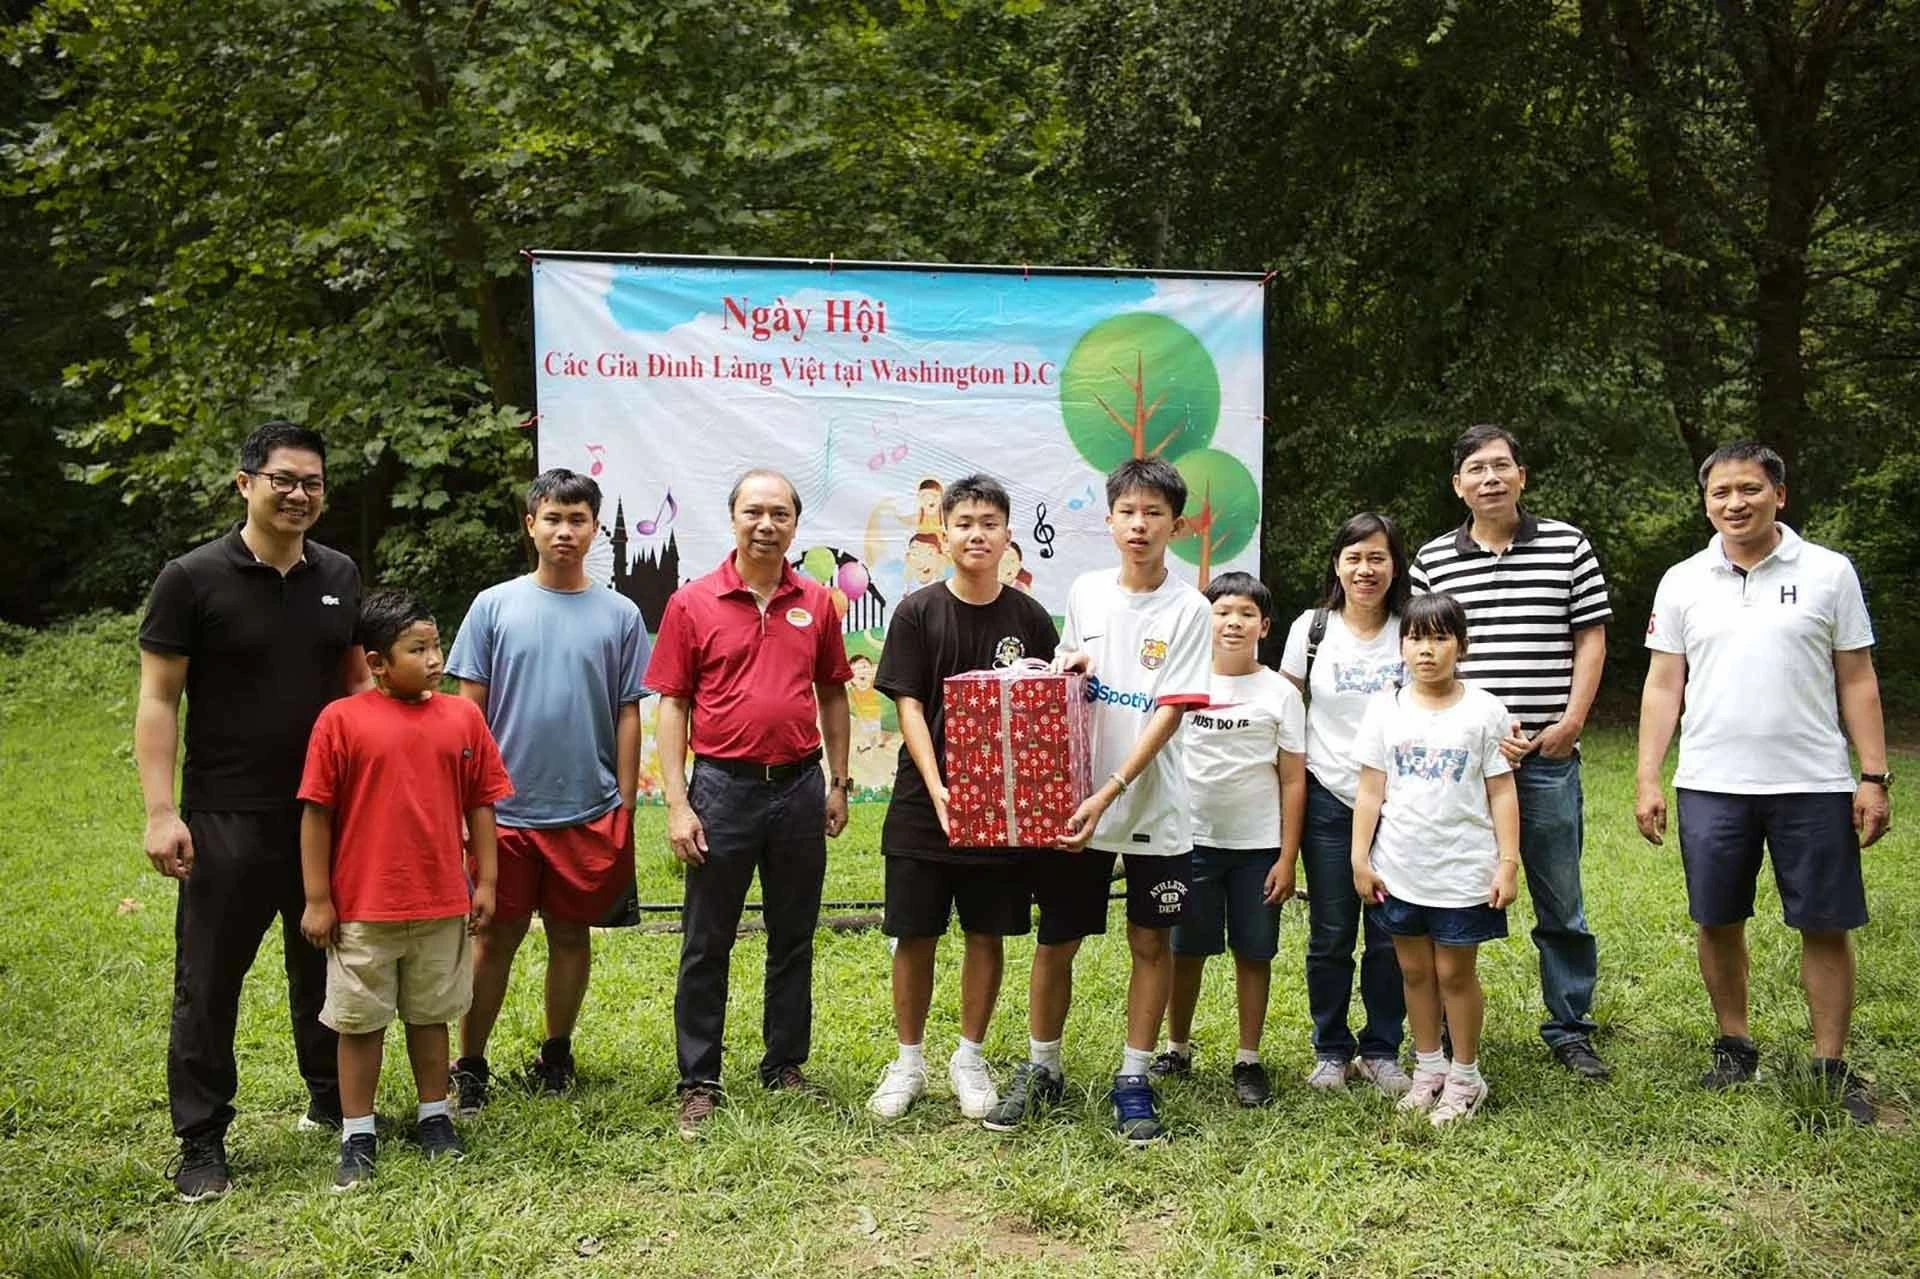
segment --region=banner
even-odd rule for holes
[[[605,491],[601,533],[588,563],[595,580],[634,599],[654,633],[673,589],[716,568],[733,547],[726,495],[745,468],[772,467],[792,479],[804,509],[790,556],[798,570],[831,587],[854,669],[852,773],[864,796],[885,794],[901,744],[891,702],[872,687],[891,611],[908,592],[937,585],[951,570],[939,535],[941,486],[973,471],[996,477],[1011,494],[1014,543],[1000,566],[1003,582],[1034,594],[1058,619],[1074,576],[1118,562],[1105,522],[1104,474],[1131,456],[1164,456],[1187,478],[1189,531],[1172,544],[1174,570],[1198,584],[1228,568],[1258,573],[1262,389],[1262,291],[1258,277],[534,254],[533,284],[539,467],[567,467],[594,476]],[[657,767],[649,758],[642,787],[657,797]]]

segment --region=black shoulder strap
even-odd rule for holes
[[[1324,639],[1328,624],[1329,610],[1323,607],[1314,610],[1307,633],[1305,671],[1302,682],[1303,686],[1303,702],[1311,700],[1311,675],[1318,648]]]

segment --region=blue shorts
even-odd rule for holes
[[[1230,942],[1234,955],[1255,962],[1270,961],[1277,952],[1280,910],[1264,902],[1265,877],[1278,861],[1278,850],[1225,850],[1196,845],[1192,854],[1192,880],[1185,912],[1172,929],[1170,946],[1175,954],[1191,956],[1219,955]]]
[[[1852,794],[1844,792],[1749,795],[1678,789],[1677,824],[1692,920],[1710,928],[1742,922],[1754,914],[1755,892],[1764,849],[1771,862],[1786,925],[1798,931],[1841,931],[1862,927],[1868,920],[1858,836],[1852,825]]]
[[[1383,902],[1368,906],[1369,914],[1376,924],[1393,936],[1430,936],[1434,944],[1452,947],[1468,947],[1509,936],[1505,911],[1483,904],[1467,907],[1434,907],[1418,905],[1388,895]]]

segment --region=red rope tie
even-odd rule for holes
[[[541,420],[542,414],[537,412],[518,423],[519,429],[523,430],[532,428]]]
[[[1269,284],[1278,274],[1278,269],[1276,268],[1267,272],[1261,279],[1259,283],[1262,288]]]

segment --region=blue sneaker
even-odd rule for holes
[[[1109,1099],[1114,1106],[1116,1132],[1123,1139],[1135,1146],[1144,1146],[1164,1139],[1168,1135],[1156,1114],[1156,1097],[1149,1078],[1144,1075],[1120,1075],[1115,1077]]]

